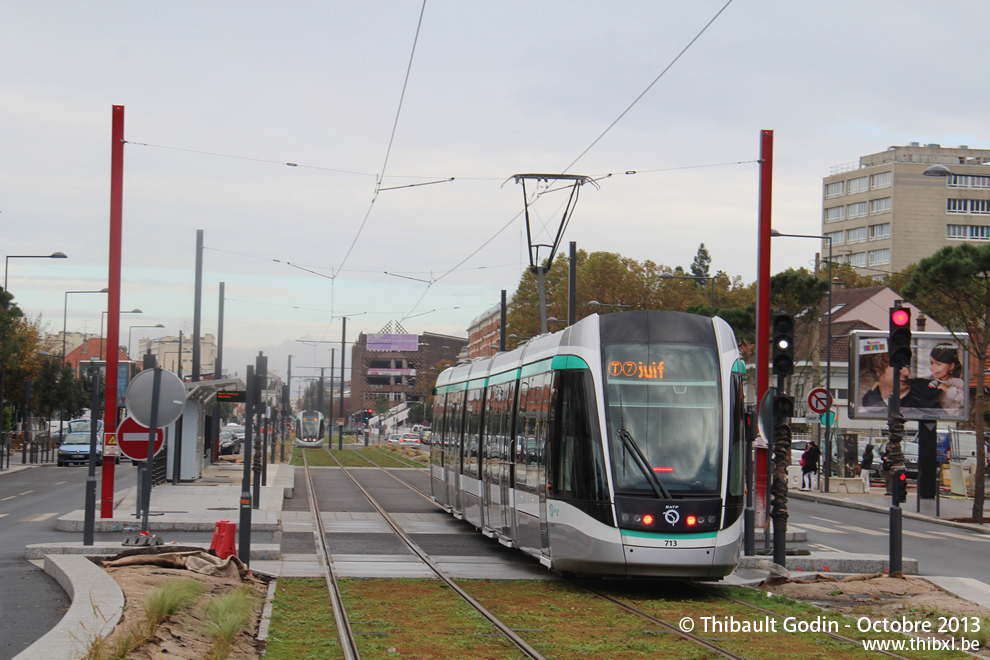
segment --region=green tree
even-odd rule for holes
[[[391,407],[390,403],[385,395],[386,394],[378,394],[374,402],[373,409],[375,416],[381,417],[389,411]]]
[[[86,389],[81,381],[75,377],[71,367],[62,365],[60,360],[49,358],[41,362],[37,379],[33,382],[31,411],[46,419],[56,418],[63,414],[67,420],[77,418],[91,403],[87,398]]]
[[[978,366],[972,416],[976,438],[984,438],[984,416],[986,395],[982,376],[987,359],[990,342],[990,244],[975,245],[964,243],[954,246],[948,246],[919,262],[901,292],[905,298],[927,312],[956,336],[969,333],[968,352]],[[982,523],[985,491],[986,448],[983,442],[977,441],[973,519]]]
[[[698,249],[697,253],[691,266],[691,272],[694,277],[705,278],[709,277],[709,270],[711,261],[711,257],[703,242]]]

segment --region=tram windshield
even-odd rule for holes
[[[651,470],[665,491],[675,495],[698,495],[713,494],[719,491],[721,431],[720,394],[716,353],[712,347],[668,344],[614,344],[605,346],[606,394],[609,434],[615,483],[617,492],[652,494],[657,492],[656,482],[647,478],[646,469]]]
[[[320,433],[320,420],[317,413],[303,413],[300,417],[301,436],[305,438],[312,438],[319,437]]]

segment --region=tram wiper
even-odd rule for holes
[[[633,456],[634,461],[643,473],[659,499],[672,499],[670,494],[664,486],[657,475],[653,472],[638,445],[628,430],[624,428],[619,428],[616,433],[623,443]]]

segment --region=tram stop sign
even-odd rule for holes
[[[125,404],[130,415],[140,424],[149,429],[152,423],[151,417],[155,372],[160,373],[156,427],[161,428],[169,426],[181,416],[185,405],[186,393],[184,384],[174,373],[157,368],[141,371],[128,385],[125,395]]]
[[[132,416],[128,416],[122,421],[117,430],[117,441],[121,451],[125,456],[135,461],[144,461],[148,459],[149,428],[140,424]],[[164,445],[164,433],[162,428],[157,428],[154,446],[154,455],[158,454]]]

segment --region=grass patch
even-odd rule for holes
[[[235,636],[251,622],[252,609],[257,601],[257,596],[251,588],[245,586],[213,599],[205,608],[207,633],[213,641],[209,658],[215,660],[225,658],[229,655]]]
[[[494,658],[519,657],[513,646],[482,616],[440,581],[424,579],[344,579],[340,584],[349,619],[355,632],[362,658],[406,657],[423,658]]]
[[[290,464],[297,466],[304,466],[303,455],[305,455],[306,460],[310,466],[319,467],[335,466],[337,465],[325,449],[308,448],[310,449],[296,448],[293,452]]]
[[[284,660],[317,660],[343,656],[333,615],[331,603],[324,578],[304,578],[300,579],[280,578],[277,582],[265,659]]]
[[[144,621],[134,621],[113,639],[101,636],[93,640],[87,649],[84,660],[123,660],[134,650],[154,637],[156,630],[161,623],[171,616],[194,605],[207,589],[203,583],[193,579],[171,580],[149,592],[142,606],[144,617]]]

